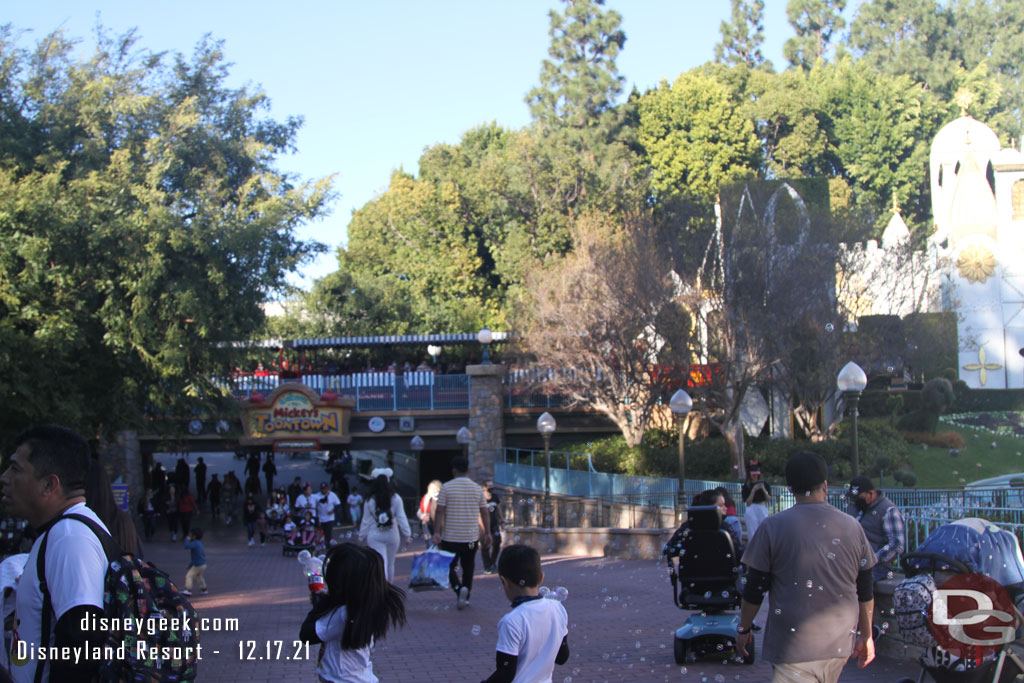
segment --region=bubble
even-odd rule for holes
[[[539,595],[544,596],[545,596],[550,592],[550,588],[546,586],[541,586],[538,591]]]
[[[779,608],[776,608],[774,612],[775,612],[776,615],[780,615],[782,612],[783,611]]]
[[[680,675],[684,675],[683,676],[687,675],[688,671],[687,667],[683,666],[685,667],[681,667],[680,671]]]
[[[603,587],[601,591],[603,593],[607,593],[608,591],[607,587]]]
[[[836,554],[831,552],[830,551],[827,555],[827,558],[831,560],[833,560],[836,558]]]
[[[640,641],[636,641],[635,646],[636,649],[640,649],[641,647],[641,643]]]
[[[841,540],[838,538],[833,538],[832,541],[832,545],[837,546],[841,544]]]
[[[513,540],[517,543],[520,541],[520,537],[519,535],[515,535]]]
[[[475,636],[479,636],[481,632],[481,627],[478,625],[473,625],[471,629],[472,635]]]
[[[834,331],[834,327],[833,323],[829,322],[831,323],[826,323],[825,327],[825,331],[829,333],[833,332]]]
[[[716,649],[719,651],[725,650],[724,649],[724,645],[720,643],[716,645]]]
[[[806,583],[806,587],[809,588],[813,588],[813,581],[811,580],[807,580]]]
[[[607,660],[608,660],[610,656],[609,653],[605,653],[602,655],[602,659]]]
[[[717,683],[722,683],[726,680],[724,675],[720,674],[716,674],[713,680]]]
[[[573,680],[571,676],[567,676],[563,679],[563,683],[572,683],[572,679]]]
[[[706,599],[710,599],[712,594],[710,593],[712,592],[708,591],[704,594],[704,598]]]
[[[563,586],[558,586],[555,590],[555,595],[558,601],[563,602],[568,598],[569,592],[567,588]]]
[[[728,598],[729,596],[729,592],[728,590],[724,590],[723,592],[722,590],[721,596],[724,598]]]
[[[861,567],[865,566],[867,562],[867,558],[862,558],[859,563]]]

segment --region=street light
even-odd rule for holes
[[[859,476],[858,425],[858,405],[860,396],[867,384],[867,377],[863,370],[855,363],[851,361],[846,364],[839,373],[837,380],[838,387],[843,394],[848,397],[850,403],[852,420],[852,464],[853,476]]]
[[[410,449],[413,451],[414,455],[416,474],[416,485],[421,486],[420,476],[421,478],[421,453],[425,447],[425,441],[417,434],[412,437],[410,441]]]
[[[670,398],[670,410],[675,415],[678,426],[678,467],[679,487],[678,506],[681,512],[686,511],[687,503],[685,489],[685,454],[684,450],[685,436],[685,424],[687,416],[692,411],[693,401],[689,394],[684,389],[680,389]]]
[[[465,425],[458,430],[456,437],[456,442],[462,446],[463,457],[466,457],[468,462],[468,446],[474,437],[472,433]]]
[[[550,498],[550,442],[551,436],[556,430],[556,421],[550,413],[545,412],[537,419],[537,429],[540,433],[544,441],[545,453],[545,480],[543,514],[545,524],[549,519],[553,519]]]
[[[484,365],[490,365],[491,363],[488,352],[488,346],[493,340],[493,333],[486,326],[478,332],[477,338],[480,344],[483,345],[483,354],[481,364]]]
[[[431,356],[433,365],[436,366],[436,360],[437,356],[441,353],[441,347],[431,344],[427,346],[427,353]]]

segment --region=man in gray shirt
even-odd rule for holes
[[[794,506],[765,520],[748,546],[741,560],[749,569],[745,585],[736,648],[744,656],[752,639],[751,626],[767,591],[770,600],[762,656],[773,665],[775,682],[837,681],[846,660],[856,655],[862,668],[874,659],[872,635],[873,588],[872,571],[876,559],[859,522],[826,502],[827,468],[822,456],[805,451],[790,457],[786,467],[786,480],[797,501]]]

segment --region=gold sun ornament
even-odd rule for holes
[[[995,256],[987,247],[973,243],[961,252],[957,261],[957,267],[961,276],[973,283],[983,283],[995,273],[996,263]]]

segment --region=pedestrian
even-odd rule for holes
[[[429,543],[434,532],[434,521],[436,500],[443,484],[438,480],[432,480],[428,485],[427,490],[420,502],[417,512],[417,516],[420,521],[424,540]]]
[[[255,535],[257,531],[257,523],[260,516],[263,512],[252,496],[248,496],[243,511],[243,520],[246,526],[248,541],[248,547],[254,547],[255,543]],[[265,522],[264,525],[264,531],[261,535],[260,543],[262,548],[265,543]]]
[[[362,513],[363,499],[360,494],[358,486],[353,486],[351,492],[346,501],[349,509],[349,513],[352,520],[353,524],[358,526],[360,523]]]
[[[156,462],[152,468],[150,477],[151,481],[151,487],[157,500],[162,498],[166,484],[167,476],[162,464],[160,462]]]
[[[193,516],[199,509],[194,497],[187,488],[180,496],[178,503],[178,508],[179,522],[183,537],[187,537],[191,528],[191,521]]]
[[[277,474],[277,469],[274,459],[274,455],[270,453],[262,467],[266,484],[266,489],[269,496],[273,491],[273,482],[274,478]]]
[[[206,479],[207,471],[207,466],[204,461],[204,457],[199,457],[194,468],[194,473],[196,481],[196,486],[197,494],[196,496],[198,505],[201,506],[207,500],[207,483]]]
[[[225,525],[231,525],[233,518],[234,501],[241,492],[241,483],[234,471],[230,471],[225,475],[221,490],[221,508],[225,516]]]
[[[156,510],[153,499],[154,495],[152,489],[146,489],[143,497],[139,502],[137,506],[138,512],[143,522],[144,530],[144,537],[147,542],[152,539],[155,534],[155,522]]]
[[[484,573],[489,575],[493,573],[498,559],[502,543],[501,530],[502,523],[500,509],[500,498],[495,494],[493,489],[494,485],[492,481],[486,481],[483,487],[490,520],[491,542],[489,547],[485,546],[481,548],[481,555]]]
[[[261,468],[261,459],[259,453],[251,453],[248,458],[244,470],[244,474],[247,478],[251,476],[258,476]]]
[[[874,658],[872,634],[873,589],[871,572],[875,558],[864,532],[856,520],[827,503],[827,466],[822,456],[804,451],[790,457],[785,468],[786,480],[797,504],[764,520],[741,560],[748,568],[735,647],[740,655],[746,656],[755,617],[767,591],[770,601],[762,649],[764,658],[773,665],[776,681],[815,681],[835,683],[849,657],[859,657],[859,667],[867,666]]]
[[[250,474],[245,480],[244,487],[244,494],[246,497],[251,496],[259,496],[262,492],[259,476]]]
[[[512,609],[499,620],[496,653],[496,670],[484,683],[551,681],[554,665],[564,665],[569,658],[567,611],[559,600],[541,599],[539,588],[544,578],[539,554],[533,547],[517,544],[506,547],[498,561],[498,572],[505,595],[511,602]]]
[[[341,502],[337,495],[329,489],[327,482],[321,482],[320,487],[320,493],[314,497],[316,515],[322,531],[325,546],[329,546],[332,538],[332,534],[335,523],[335,516],[336,510],[340,508]]]
[[[168,484],[166,488],[166,498],[164,506],[166,519],[172,542],[176,541],[179,521],[177,487],[173,484]]]
[[[768,507],[771,497],[771,486],[761,478],[760,463],[753,459],[749,463],[747,478],[741,489],[741,494],[746,506],[745,517],[748,541],[752,539],[758,527],[770,514]]]
[[[95,512],[123,551],[134,556],[142,557],[142,548],[134,522],[130,514],[119,507],[114,496],[108,475],[98,459],[94,456],[90,460],[86,478],[85,493],[86,505]]]
[[[314,604],[300,628],[299,636],[303,641],[314,644],[324,643],[317,661],[317,676],[320,681],[375,682],[370,654],[373,643],[384,639],[390,627],[402,627],[406,622],[404,592],[386,581],[381,557],[373,550],[350,543],[343,543],[330,549],[324,561],[323,572],[326,591],[313,596]]]
[[[208,593],[207,584],[205,578],[205,573],[207,566],[207,561],[204,546],[202,542],[203,530],[199,527],[193,527],[185,538],[184,548],[190,551],[190,562],[186,572],[185,583],[182,593],[188,596],[192,595],[192,587],[196,582],[203,595]]]
[[[745,547],[742,542],[742,524],[736,514],[736,510],[735,503],[728,491],[724,486],[720,486],[713,490],[719,495],[715,502],[722,512],[723,517],[722,522],[722,527],[728,531],[733,539],[734,545],[737,552],[737,556],[741,556]]]
[[[294,510],[295,514],[302,516],[307,510],[315,515],[316,511],[316,500],[317,496],[313,494],[311,483],[306,482],[301,493],[296,500]]]
[[[849,483],[848,494],[853,510],[848,510],[860,523],[875,554],[877,563],[873,571],[873,581],[891,579],[897,564],[898,557],[906,548],[906,535],[904,519],[898,507],[881,492],[875,488],[871,479],[865,476],[856,476]]]
[[[296,476],[292,483],[288,485],[287,490],[289,509],[294,510],[297,497],[302,493],[303,485],[302,487],[301,477]]]
[[[222,485],[216,473],[211,476],[211,480],[208,488],[208,492],[211,514],[212,519],[217,519],[220,512]]]
[[[395,560],[400,544],[411,542],[411,532],[401,497],[396,494],[391,481],[392,469],[384,468],[373,470],[370,476],[374,476],[371,491],[364,507],[364,513],[358,535],[371,548],[380,554],[384,561],[386,579],[390,582],[394,578]]]
[[[442,550],[454,553],[449,574],[451,586],[457,597],[457,609],[461,610],[468,606],[475,567],[475,556],[478,543],[482,541],[485,546],[491,542],[490,517],[482,488],[468,477],[468,459],[460,455],[451,461],[453,478],[443,485],[438,497],[435,510],[435,532],[432,539]],[[462,568],[461,580],[456,569],[457,562]],[[479,521],[483,524],[483,537],[479,531]]]
[[[190,481],[190,469],[187,462],[184,458],[179,458],[176,464],[174,478],[179,492],[183,492],[189,489]]]
[[[68,514],[81,515],[106,528],[99,516],[86,505],[84,493],[90,457],[90,448],[81,436],[66,427],[45,425],[28,428],[14,439],[14,449],[0,478],[4,506],[8,514],[26,520],[33,529],[41,532],[33,543],[16,591],[12,651],[21,643],[32,653],[43,647],[56,647],[58,652],[103,646],[105,634],[99,630],[83,629],[82,624],[103,616],[105,577],[108,563],[101,541],[85,523],[72,519],[61,519]],[[90,680],[97,675],[98,660],[93,658],[60,657],[44,659],[31,656],[11,668],[10,674],[17,682]],[[45,544],[44,574],[46,597],[38,575],[39,555]]]

